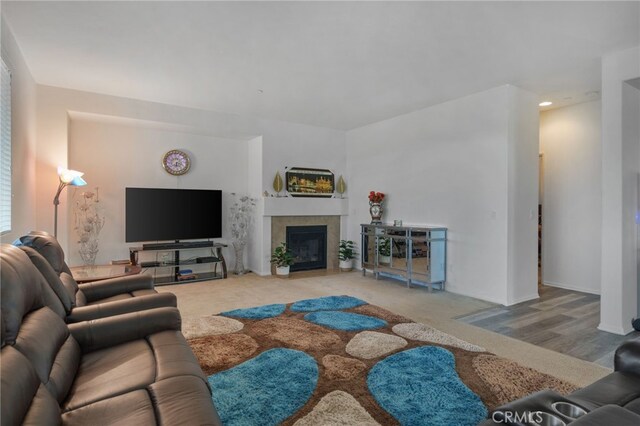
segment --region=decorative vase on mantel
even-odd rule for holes
[[[371,217],[371,224],[381,224],[382,222],[383,207],[381,202],[370,202],[370,209],[369,209]]]

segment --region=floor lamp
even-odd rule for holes
[[[57,230],[58,212],[59,198],[62,191],[65,187],[70,186],[83,186],[87,184],[82,177],[84,173],[79,171],[71,170],[60,167],[58,167],[59,185],[53,201],[54,207],[54,237],[58,238],[57,237]]]

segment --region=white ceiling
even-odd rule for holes
[[[600,87],[600,58],[604,53],[640,44],[639,2],[303,2],[2,2],[2,13],[13,31],[37,83],[185,106],[257,116],[342,129],[349,129],[507,83],[522,87],[559,106],[597,98]]]

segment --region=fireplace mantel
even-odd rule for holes
[[[348,216],[348,198],[318,198],[296,197],[263,197],[257,204],[257,211],[259,215],[264,216]]]

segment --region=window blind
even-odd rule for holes
[[[12,177],[11,168],[12,164],[11,147],[11,75],[4,61],[1,61],[0,80],[0,233],[4,233],[11,230],[11,206],[12,190],[11,185]]]

